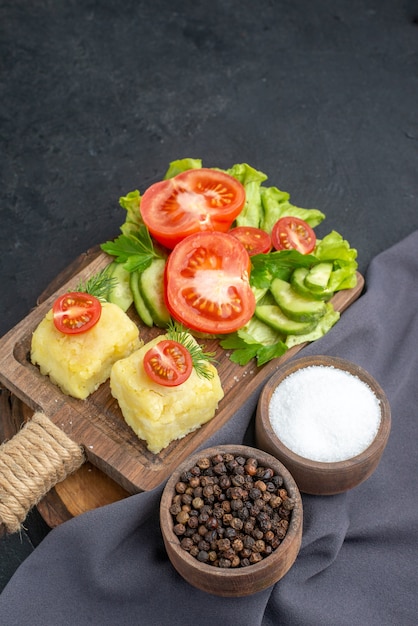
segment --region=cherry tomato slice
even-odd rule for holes
[[[143,366],[145,371],[152,381],[165,386],[178,386],[187,380],[191,374],[193,366],[191,355],[185,346],[173,340],[162,340],[146,352],[143,361]]]
[[[148,188],[142,196],[140,207],[142,217],[152,236],[161,244],[172,250],[176,244],[187,236],[196,232],[205,231],[215,231],[226,232],[242,209],[245,202],[245,190],[242,184],[234,178],[225,173],[206,168],[188,170],[170,179],[158,182]]]
[[[57,298],[53,305],[53,321],[56,328],[61,332],[65,334],[76,334],[83,333],[92,328],[99,320],[101,316],[102,307],[100,301],[95,297],[87,293],[81,292],[68,292]]]
[[[271,236],[265,231],[256,227],[246,226],[240,226],[232,229],[228,232],[239,240],[244,246],[250,256],[258,254],[268,253],[272,247]]]
[[[193,330],[213,334],[223,334],[233,332],[247,323],[255,312],[255,298],[249,284],[249,275],[251,266],[250,257],[242,244],[234,237],[226,233],[215,232],[211,233],[202,232],[188,237],[178,244],[169,256],[166,267],[165,282],[166,303],[171,315],[185,326]]]
[[[316,236],[312,228],[304,221],[299,218],[290,216],[285,216],[277,221],[273,227],[271,235],[273,246],[276,250],[291,249],[295,249],[303,254],[308,254],[312,252],[316,244]]]

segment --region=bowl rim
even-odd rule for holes
[[[261,421],[264,429],[270,438],[274,446],[280,451],[296,466],[300,468],[309,468],[319,473],[332,471],[349,472],[352,468],[368,461],[375,451],[386,444],[391,428],[391,409],[386,394],[376,379],[363,367],[347,359],[341,357],[325,355],[315,355],[297,358],[287,362],[274,373],[265,384],[260,395],[255,419]],[[366,448],[356,455],[337,461],[320,461],[305,457],[295,452],[286,446],[273,429],[269,415],[269,403],[272,393],[283,380],[295,372],[310,366],[328,366],[347,371],[367,384],[378,398],[380,407],[380,421],[378,429],[373,439]]]
[[[303,520],[303,506],[301,494],[296,482],[290,472],[280,460],[264,450],[243,444],[225,444],[214,446],[196,451],[179,464],[166,483],[160,501],[160,522],[163,535],[167,533],[164,539],[170,543],[170,548],[174,550],[178,556],[193,568],[211,575],[216,575],[217,579],[233,579],[248,578],[249,574],[254,577],[270,569],[281,556],[286,553],[288,547],[297,539],[299,543],[297,550],[298,553],[301,545]],[[285,487],[295,499],[295,505],[286,535],[278,547],[269,555],[259,562],[246,567],[228,568],[220,568],[200,562],[181,547],[179,538],[174,532],[172,518],[167,505],[174,492],[174,486],[180,474],[191,467],[194,461],[204,456],[208,456],[228,452],[240,453],[244,456],[265,459],[282,475]],[[165,523],[163,532],[163,520]]]

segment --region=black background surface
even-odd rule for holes
[[[289,192],[295,205],[322,210],[328,217],[318,229],[319,236],[335,228],[358,250],[359,270],[364,273],[373,257],[418,228],[418,24],[418,3],[396,0],[284,0],[272,1],[225,0],[172,2],[168,0],[112,2],[106,1],[0,0],[0,176],[0,289],[1,299],[0,336],[7,332],[30,311],[44,287],[80,253],[117,235],[125,214],[117,199],[132,189],[143,190],[163,175],[170,161],[188,156],[202,159],[205,166],[227,167],[244,161],[269,175],[268,183]],[[8,574],[30,549],[25,535],[0,541],[0,568]],[[33,542],[38,540],[36,513],[27,526]]]

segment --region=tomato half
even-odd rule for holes
[[[172,316],[188,328],[205,333],[222,334],[233,332],[248,322],[255,310],[255,298],[249,284],[250,258],[243,245],[234,237],[226,233],[213,232],[211,233],[203,232],[191,235],[178,244],[169,256],[166,267],[165,286],[166,304]]]
[[[242,184],[234,178],[225,173],[206,168],[188,170],[170,179],[158,182],[148,188],[141,198],[140,210],[144,222],[153,237],[161,244],[170,249],[187,236],[200,231],[215,231],[226,232],[236,217],[241,211],[245,202],[245,190]]]
[[[178,386],[188,379],[192,371],[193,366],[191,355],[185,346],[173,340],[162,340],[146,352],[143,361],[143,366],[146,373],[153,381],[164,386]]]
[[[53,305],[53,321],[56,328],[61,332],[65,334],[76,334],[83,333],[92,328],[99,320],[101,316],[102,306],[99,300],[95,297],[87,293],[81,292],[68,292],[57,298]]]
[[[244,246],[250,256],[258,254],[268,253],[272,247],[271,236],[265,231],[256,227],[246,226],[240,226],[232,229],[228,232],[239,240]]]
[[[303,254],[308,254],[312,252],[316,244],[316,236],[312,228],[304,221],[299,218],[290,216],[285,216],[277,221],[273,227],[271,235],[273,246],[276,250],[291,249],[295,249]]]

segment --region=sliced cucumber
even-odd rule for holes
[[[256,307],[255,312],[256,317],[279,332],[285,335],[301,335],[310,332],[315,328],[317,321],[315,320],[307,322],[300,322],[289,319],[277,305],[260,305]]]
[[[331,290],[326,289],[321,292],[316,292],[310,289],[306,286],[305,279],[309,272],[307,268],[303,267],[299,267],[294,270],[291,276],[290,282],[293,289],[300,295],[309,298],[314,298],[312,299],[327,301],[333,296],[334,292]]]
[[[140,318],[146,326],[152,327],[154,323],[152,316],[150,312],[145,304],[139,289],[139,278],[140,276],[138,272],[135,271],[130,274],[130,287],[133,297],[135,308]]]
[[[309,271],[305,278],[305,285],[312,291],[320,293],[327,289],[327,287],[331,274],[333,268],[333,264],[329,262],[322,262],[313,266]]]
[[[121,263],[115,261],[110,264],[108,269],[109,275],[113,280],[108,296],[108,301],[117,305],[125,312],[126,312],[133,302],[133,295],[129,285],[130,279],[130,273],[126,271]]]
[[[139,289],[143,300],[154,321],[155,325],[164,328],[168,325],[171,317],[165,304],[164,293],[164,283],[165,259],[155,259],[148,268],[141,273],[139,280]]]
[[[316,300],[302,296],[295,291],[288,282],[276,278],[272,281],[271,292],[276,302],[285,315],[294,321],[303,322],[311,322],[316,321],[326,313],[326,304],[322,301]]]

